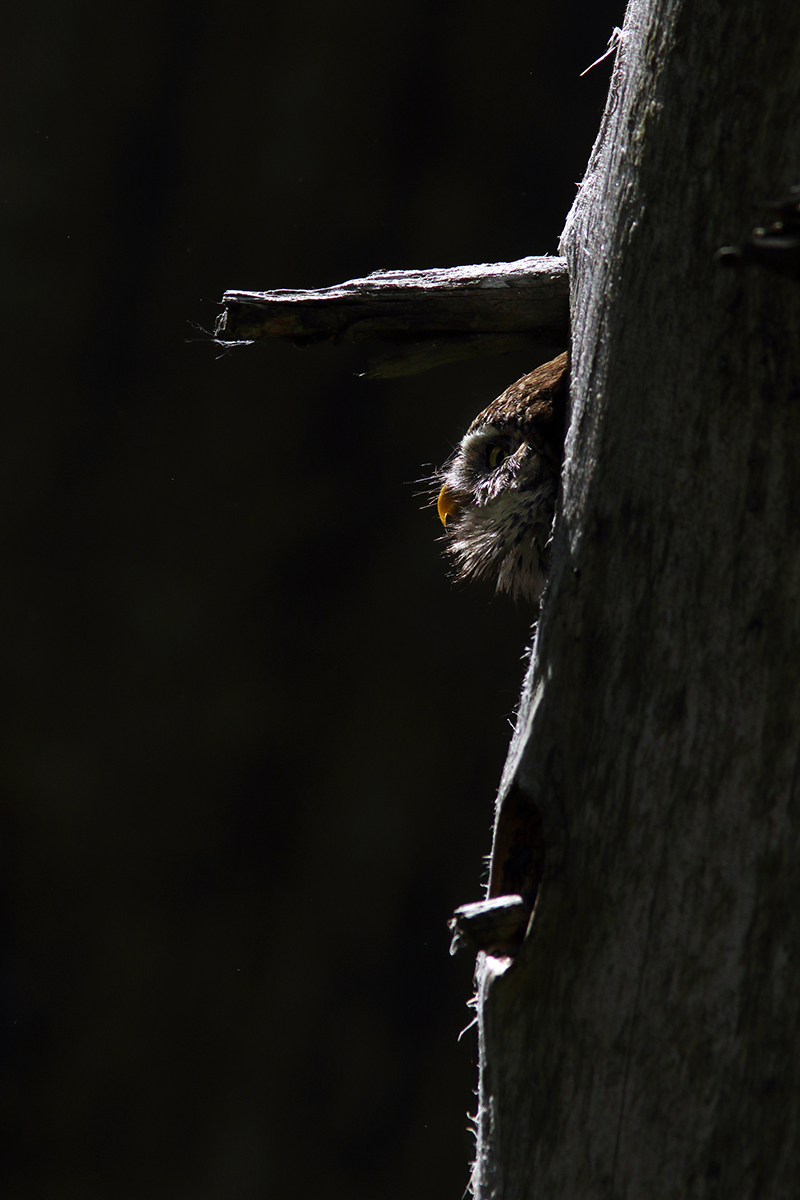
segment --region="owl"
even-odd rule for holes
[[[497,590],[537,603],[544,586],[549,557],[548,548],[562,463],[569,364],[566,352],[513,383],[473,421],[451,459],[433,477],[438,490],[437,507],[446,535],[448,552],[456,561],[458,576],[494,579]]]

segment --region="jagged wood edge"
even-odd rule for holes
[[[553,256],[533,256],[510,263],[483,264],[416,271],[384,271],[327,288],[304,290],[281,289],[268,292],[226,291],[214,332],[214,342],[224,347],[275,337],[302,346],[328,340],[337,343],[375,342],[392,343],[394,353],[375,359],[366,374],[377,376],[409,374],[461,358],[502,353],[521,348],[532,349],[542,362],[563,350],[569,342],[569,284],[566,259]]]

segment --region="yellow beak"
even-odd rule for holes
[[[438,495],[437,506],[438,513],[442,523],[446,528],[447,517],[458,511],[460,506],[454,495],[445,484]]]

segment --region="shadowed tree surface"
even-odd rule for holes
[[[571,266],[573,330],[572,414],[552,569],[521,710],[501,789],[496,846],[501,846],[506,797],[524,795],[541,812],[546,846],[545,872],[528,937],[514,962],[489,958],[482,963],[480,1137],[474,1184],[482,1200],[795,1196],[800,1185],[800,942],[797,778],[800,746],[800,285],[759,269],[726,270],[713,260],[718,246],[742,241],[758,216],[755,205],[784,194],[800,172],[800,10],[776,3],[732,8],[712,0],[631,0],[602,129],[561,243]]]

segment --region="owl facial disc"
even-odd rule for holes
[[[537,603],[544,586],[549,558],[549,544],[563,453],[564,413],[568,380],[568,360],[565,354],[516,381],[476,418],[450,461],[439,471],[437,507],[448,541],[447,549],[456,561],[458,577],[493,578],[498,589]]]

